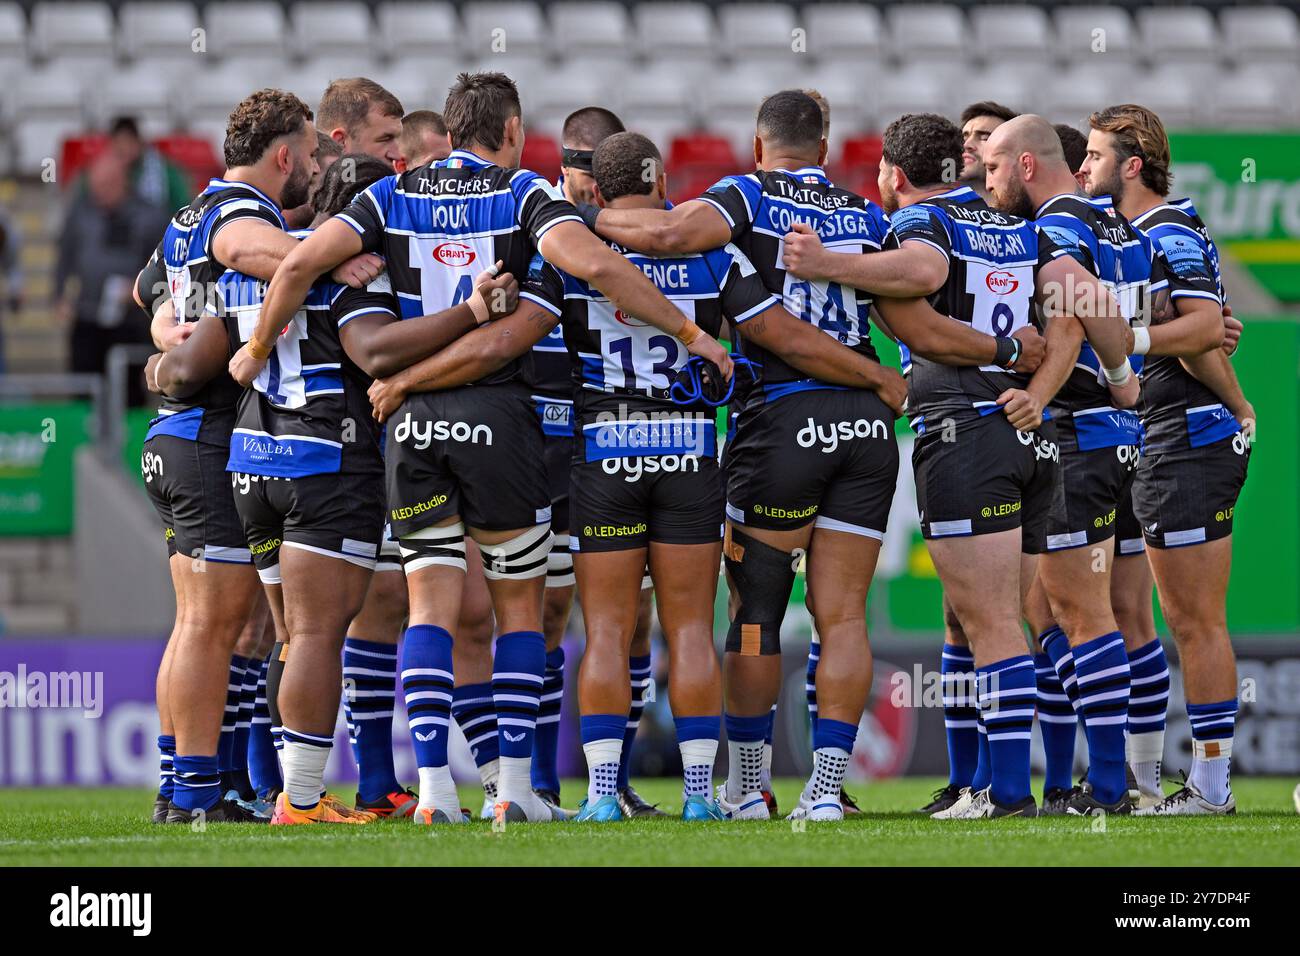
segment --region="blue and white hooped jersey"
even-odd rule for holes
[[[1130,324],[1149,325],[1153,295],[1167,288],[1168,283],[1152,252],[1151,243],[1114,209],[1110,196],[1089,197],[1065,193],[1048,200],[1037,211],[1036,224],[1060,247],[1070,253],[1116,297],[1123,315]],[[1072,375],[1051,402],[1052,416],[1073,434],[1080,450],[1141,444],[1141,424],[1135,411],[1114,409],[1099,360],[1089,343],[1084,341]],[[1129,358],[1135,372],[1142,372],[1142,356]]]
[[[1141,397],[1139,407],[1146,433],[1146,449],[1154,453],[1205,446],[1230,438],[1240,430],[1240,424],[1215,393],[1192,376],[1175,356],[1148,356],[1143,368]],[[1162,204],[1135,218],[1132,224],[1150,240],[1155,257],[1167,277],[1170,298],[1176,303],[1181,299],[1203,299],[1221,307],[1227,302],[1220,269],[1218,249],[1189,199]]]
[[[215,258],[212,241],[223,226],[240,219],[255,218],[282,230],[286,226],[276,203],[254,187],[244,183],[213,179],[190,204],[175,213],[153,258],[164,266],[169,292],[179,322],[196,322],[207,310],[217,282],[226,267]],[[223,369],[217,377],[194,394],[182,400],[164,396],[159,415],[151,424],[147,437],[167,435],[225,445],[241,390]]]
[[[236,422],[231,435],[227,470],[259,475],[292,478],[339,472],[377,474],[383,471],[378,425],[374,424],[367,395],[369,380],[347,357],[340,342],[339,329],[359,315],[377,314],[395,318],[395,309],[383,275],[366,289],[356,290],[323,279],[312,286],[305,301],[276,342],[267,363],[240,400]],[[262,308],[267,282],[229,270],[218,280],[212,313],[224,319],[232,350],[246,342],[255,329]]]
[[[547,263],[520,294],[531,296],[560,317],[574,388],[574,427],[580,438],[574,453],[578,461],[669,454],[716,454],[715,410],[704,404],[683,406],[673,403],[669,394],[673,381],[690,357],[686,348],[676,338],[617,308],[597,289]],[[643,272],[668,300],[709,335],[720,336],[724,320],[734,324],[743,332],[744,322],[779,304],[744,254],[733,245],[703,253],[664,257],[649,256],[609,244]]]
[[[1034,305],[1038,270],[1057,257],[1068,254],[1031,221],[992,209],[969,187],[959,187],[894,212],[885,248],[897,248],[907,241],[921,241],[942,254],[949,263],[946,283],[928,298],[935,310],[989,335],[1006,336],[1039,321]],[[1024,387],[1030,377],[994,366],[949,366],[913,355],[900,343],[903,368],[909,384],[909,412],[912,428],[923,435],[927,422],[950,418],[958,425],[1001,411],[995,401],[1007,387]]]
[[[869,312],[873,298],[870,293],[829,282],[809,282],[787,274],[782,263],[785,236],[796,222],[813,227],[827,249],[835,253],[858,254],[879,251],[889,227],[889,219],[879,205],[831,183],[822,168],[814,166],[793,170],[760,171],[724,178],[698,199],[718,209],[731,228],[731,240],[753,263],[769,292],[778,296],[789,313],[818,327],[844,345],[874,360],[878,359],[869,337]],[[810,378],[775,355],[745,340],[742,331],[740,343],[742,353],[761,365],[760,387],[750,391],[754,398],[772,400],[791,392],[831,386]]]
[[[553,185],[531,170],[500,168],[465,150],[456,150],[448,158],[379,181],[365,190],[337,217],[361,234],[364,250],[384,256],[402,319],[441,312],[465,300],[473,293],[473,277],[499,260],[517,279],[526,276],[542,235],[562,221],[583,221]],[[483,384],[508,381],[518,376],[520,363],[515,361],[484,379]]]

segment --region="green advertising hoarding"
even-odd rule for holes
[[[1232,360],[1244,391],[1256,410],[1259,423],[1258,439],[1252,451],[1248,477],[1234,517],[1234,547],[1228,606],[1230,630],[1239,633],[1295,633],[1300,630],[1300,343],[1300,323],[1293,318],[1246,318],[1242,344]],[[941,588],[915,521],[906,527],[892,518],[884,552],[896,547],[903,559],[891,566],[885,554],[868,602],[869,620],[874,626],[899,631],[934,632],[942,628]],[[877,347],[885,362],[897,362],[897,349],[891,342],[877,340]],[[904,461],[900,470],[900,484],[910,479],[910,462]],[[908,535],[901,546],[888,540],[901,532]],[[905,425],[899,430],[900,441],[909,441],[911,434]],[[1157,606],[1157,624],[1165,631]]]
[[[1289,301],[1300,301],[1300,133],[1179,133],[1170,135],[1174,180],[1170,198],[1190,198],[1219,246],[1230,251],[1274,296]]]
[[[66,535],[72,532],[74,509],[74,457],[76,449],[89,440],[90,404],[85,402],[0,404],[0,536],[49,535]]]

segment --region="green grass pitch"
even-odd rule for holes
[[[1293,779],[1245,778],[1233,781],[1239,808],[1237,816],[1153,820],[1112,818],[1103,822],[1075,818],[950,822],[931,821],[911,813],[942,780],[911,778],[849,787],[867,812],[834,824],[810,824],[800,833],[788,821],[688,824],[674,818],[601,825],[556,824],[514,825],[497,834],[486,821],[459,827],[423,828],[402,820],[359,827],[269,827],[215,824],[201,832],[147,823],[152,793],[127,789],[0,790],[0,866],[86,866],[287,865],[291,866],[660,865],[1045,865],[1234,866],[1300,864],[1300,820],[1292,801]],[[638,790],[670,812],[680,812],[680,781],[663,778],[637,781]],[[777,796],[786,810],[793,805],[802,781],[786,779],[777,782]],[[569,780],[564,787],[565,804],[578,803],[584,783]],[[478,809],[481,791],[463,788],[463,804]]]

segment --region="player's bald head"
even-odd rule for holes
[[[1077,185],[1066,162],[1060,138],[1054,126],[1040,116],[1025,114],[1007,121],[994,130],[985,144],[983,156],[986,176],[985,185],[990,205],[1004,212],[1023,217],[1031,217],[1042,202],[1056,194],[1075,191]]]
[[[1034,114],[1022,114],[999,125],[990,135],[985,147],[986,156],[995,155],[1010,159],[1029,153],[1034,156],[1038,163],[1053,166],[1058,164],[1068,171],[1060,139],[1054,127],[1042,117]]]

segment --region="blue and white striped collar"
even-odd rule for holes
[[[1053,196],[1038,206],[1032,218],[1037,219],[1043,215],[1043,210],[1062,198],[1088,199],[1076,193],[1061,193]]]
[[[971,188],[967,186],[957,186],[950,190],[928,198],[926,201],[932,201],[936,199],[950,199],[960,202],[967,202],[975,199],[979,199],[979,195]]]
[[[210,180],[206,192],[215,188],[243,187],[248,189],[255,193],[261,198],[278,210],[280,209],[280,204],[273,200],[260,190],[247,182],[228,180],[217,177]]]
[[[819,182],[829,184],[829,179],[825,172],[824,168],[816,165],[812,165],[793,170],[783,168],[779,168],[775,171],[784,173],[796,178],[802,178],[811,176],[816,177]]]
[[[464,167],[479,168],[484,168],[495,165],[467,149],[456,149],[451,152],[446,159],[436,162],[436,166],[446,168],[460,168]]]

